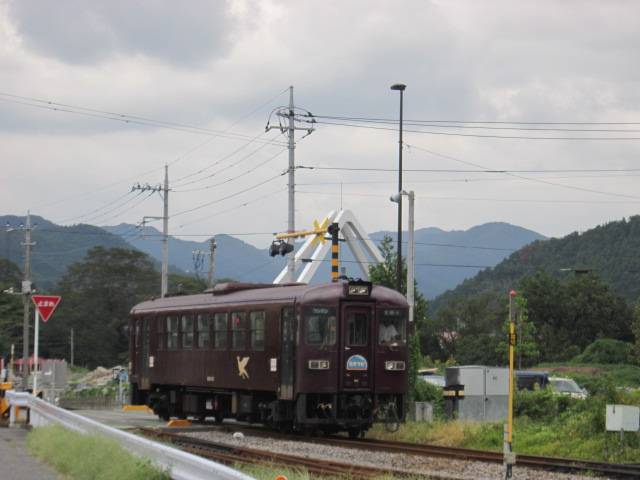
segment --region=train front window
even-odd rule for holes
[[[334,345],[336,342],[336,321],[335,308],[329,307],[309,307],[305,309],[305,329],[306,333],[305,336],[307,344],[326,346]]]
[[[347,344],[352,346],[365,345],[367,344],[367,332],[368,316],[363,313],[349,313],[346,318],[347,340]]]
[[[405,310],[397,309],[381,309],[379,312],[379,344],[384,345],[398,345],[406,343],[406,314]]]

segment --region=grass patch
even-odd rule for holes
[[[76,433],[59,426],[32,429],[27,436],[26,444],[29,450],[41,460],[53,467],[59,473],[73,480],[170,480],[170,475],[166,472],[152,466],[150,462],[142,460],[126,452],[115,442],[96,435],[84,435]]]

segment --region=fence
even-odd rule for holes
[[[84,434],[99,434],[113,439],[119,443],[123,449],[141,458],[149,460],[159,468],[168,470],[172,478],[176,480],[202,480],[206,479],[233,480],[256,480],[251,477],[225,466],[162,444],[156,443],[138,436],[105,425],[48,403],[26,392],[17,392],[10,390],[5,393],[10,407],[10,424],[15,424],[15,407],[29,408],[30,416],[30,424],[34,427],[48,426],[54,424],[61,425],[66,428]]]
[[[57,403],[62,408],[70,410],[113,410],[123,405],[118,405],[115,397],[60,397]]]

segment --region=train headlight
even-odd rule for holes
[[[401,361],[389,361],[385,362],[385,370],[392,371],[404,371],[406,367],[405,362]]]
[[[308,363],[308,368],[311,370],[328,370],[330,367],[330,362],[327,360],[309,360]]]
[[[368,296],[370,293],[370,285],[368,284],[350,284],[348,287],[348,295],[363,296]]]

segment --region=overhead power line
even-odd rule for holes
[[[130,115],[92,109],[65,104],[8,94],[0,92],[0,96],[10,97],[12,98],[0,98],[0,101],[55,111],[98,118],[125,123],[141,125],[213,136],[244,141],[255,139],[252,136],[182,124],[138,117]],[[20,99],[25,101],[15,100],[15,99]]]
[[[640,136],[627,136],[623,135],[640,133],[640,129],[612,128],[594,128],[598,126],[640,126],[637,122],[523,122],[491,122],[455,121],[404,120],[404,131],[408,133],[451,136],[512,139],[537,140],[640,140]],[[374,129],[396,131],[398,120],[371,118],[320,115],[313,115],[317,123],[346,127]],[[485,133],[463,133],[464,130],[530,132],[534,133],[543,132],[573,133],[586,134],[595,133],[599,134],[604,133],[617,136],[546,136],[504,135]],[[569,126],[591,127],[593,128],[568,128]],[[417,128],[443,129],[441,130],[426,130]],[[448,128],[452,131],[443,131]]]

